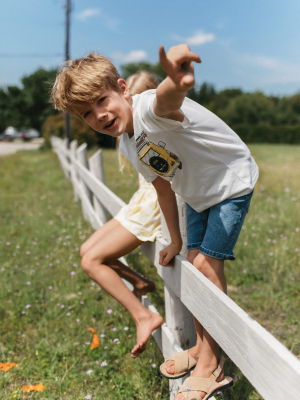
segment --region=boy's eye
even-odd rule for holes
[[[86,119],[87,117],[90,113],[90,111],[88,111],[83,114],[83,119]]]
[[[100,98],[99,97],[98,103],[102,103],[106,98],[105,96]]]

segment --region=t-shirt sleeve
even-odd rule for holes
[[[145,180],[149,183],[153,182],[158,176],[157,174],[153,172],[148,168],[144,166],[144,165],[140,163],[140,164],[138,172],[141,173]]]
[[[183,122],[176,121],[161,117],[156,115],[153,109],[153,105],[156,95],[156,90],[148,90],[140,95],[139,100],[139,110],[142,118],[147,127],[149,132],[154,133],[158,133],[164,131],[170,131],[178,129],[187,128],[190,124],[189,120],[185,114],[183,106],[179,111],[183,114],[184,118]]]

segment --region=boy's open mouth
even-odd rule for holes
[[[114,128],[116,122],[116,118],[113,119],[113,120],[106,125],[105,124],[104,129],[109,130],[113,128]]]

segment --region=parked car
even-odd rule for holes
[[[11,126],[10,126],[6,128],[4,132],[4,140],[12,141],[17,138],[20,138],[21,136],[17,129]]]
[[[19,133],[21,133],[21,138],[25,141],[29,141],[40,136],[38,131],[34,129],[29,129],[27,130],[23,130]]]

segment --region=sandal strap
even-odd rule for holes
[[[174,361],[175,369],[175,373],[174,375],[180,374],[186,371],[189,371],[192,367],[196,365],[197,361],[188,353],[188,349],[187,351],[180,352],[173,355],[165,361],[170,361],[168,360]]]
[[[175,366],[175,375],[178,374],[179,374],[190,369],[189,365],[191,360],[187,349],[186,351],[178,353],[177,352],[174,356]]]
[[[180,389],[179,389],[178,393],[181,393],[191,391],[202,391],[206,393],[210,392],[212,387],[217,383],[213,380],[209,378],[195,377],[188,377],[184,382]]]
[[[181,393],[185,400],[204,400],[210,398],[212,394],[217,390],[221,390],[230,386],[232,386],[233,381],[231,377],[225,377],[222,381],[218,382],[211,378],[189,377],[184,382],[182,386],[177,393]],[[203,399],[200,397],[199,391],[207,392]]]
[[[211,378],[214,378],[215,381],[220,375],[224,367],[225,359],[224,354],[223,356],[222,354],[221,359],[218,366],[215,371],[213,371]]]

